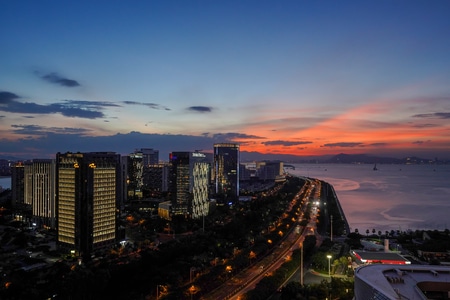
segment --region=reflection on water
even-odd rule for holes
[[[295,170],[286,170],[295,175],[316,178],[332,184],[343,208],[352,231],[356,229],[364,233],[366,229],[387,230],[398,230],[435,229],[442,230],[450,226],[449,212],[450,208],[450,165],[377,165],[377,170],[373,171],[373,165],[340,164],[295,164]]]

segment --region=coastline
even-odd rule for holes
[[[324,181],[332,185],[351,229],[360,231],[373,230],[385,232],[393,230],[397,231],[420,230],[444,230],[449,228],[448,213],[450,209],[450,165],[391,165],[381,164],[377,166],[378,170],[374,172],[373,165],[341,164],[294,164],[296,170],[288,169],[291,175],[314,178]]]

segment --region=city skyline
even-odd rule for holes
[[[450,159],[450,38],[450,2],[446,1],[322,1],[318,2],[300,1],[137,1],[130,3],[117,1],[68,1],[59,3],[50,1],[1,1],[0,33],[6,40],[0,51],[0,155],[36,158],[54,157],[57,152],[113,151],[125,155],[143,147],[159,149],[161,160],[167,160],[169,152],[202,150],[212,153],[214,143],[239,143],[240,151],[305,156],[364,153],[392,157],[417,156],[428,158]]]

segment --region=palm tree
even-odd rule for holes
[[[366,230],[366,234],[368,237],[369,232],[370,233],[369,229]]]

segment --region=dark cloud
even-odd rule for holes
[[[94,101],[76,100],[65,100],[61,102],[47,105],[43,105],[31,102],[20,102],[13,100],[11,100],[4,105],[0,105],[0,111],[16,113],[41,114],[50,114],[59,113],[68,117],[74,117],[92,119],[102,118],[105,117],[102,111],[104,107],[120,107],[120,106],[111,102]]]
[[[273,146],[277,145],[288,146],[302,145],[306,144],[310,144],[313,142],[309,141],[289,141],[277,140],[273,140],[275,141],[271,141],[263,142],[261,143],[267,146]]]
[[[374,146],[379,147],[380,145],[380,147],[384,146],[388,146],[388,143],[372,143],[368,145],[370,146]]]
[[[37,125],[11,125],[14,133],[19,134],[39,136],[44,136],[52,133],[57,134],[62,134],[83,135],[88,134],[92,130],[82,128],[58,127],[49,127]]]
[[[422,144],[431,142],[431,140],[426,140],[428,141],[415,141],[411,143],[417,145],[422,145]]]
[[[10,102],[20,98],[19,96],[13,93],[5,91],[0,91],[0,104],[6,104]]]
[[[341,142],[339,143],[330,143],[322,145],[321,147],[331,147],[329,148],[338,147],[345,147],[349,148],[356,147],[363,147],[363,143],[357,142]]]
[[[429,128],[438,127],[439,125],[427,123],[428,124],[413,124],[412,128],[413,127],[418,128]]]
[[[73,152],[110,151],[125,155],[131,153],[136,149],[147,147],[158,149],[160,154],[160,159],[167,161],[169,157],[169,153],[175,151],[193,151],[197,149],[203,149],[206,153],[210,148],[212,153],[214,141],[211,137],[183,135],[159,134],[146,134],[138,132],[132,132],[125,134],[117,134],[109,136],[87,136],[87,132],[79,128],[66,128],[44,127],[33,125],[15,125],[16,131],[29,136],[15,140],[8,140],[0,137],[1,151],[1,155],[13,154],[13,156],[27,158],[41,158],[54,157],[57,152]]]
[[[51,73],[44,75],[40,75],[37,73],[38,77],[39,76],[46,81],[49,81],[47,82],[58,84],[62,86],[69,87],[76,87],[81,85],[75,80],[70,79],[62,77],[56,73]]]
[[[170,111],[170,109],[164,106],[154,103],[139,102],[133,101],[123,101],[124,104],[131,105],[140,105],[148,107],[152,109],[163,110]]]
[[[237,133],[229,132],[231,133],[223,133],[211,134],[213,135],[208,134],[204,135],[212,138],[215,140],[232,141],[240,139],[262,139],[265,137],[260,137],[260,136]]]
[[[203,113],[212,112],[213,109],[211,107],[203,106],[190,106],[192,107],[188,107],[187,110],[192,111]]]
[[[450,112],[435,112],[437,113],[419,114],[413,115],[413,117],[420,118],[426,118],[443,119],[450,119]]]

